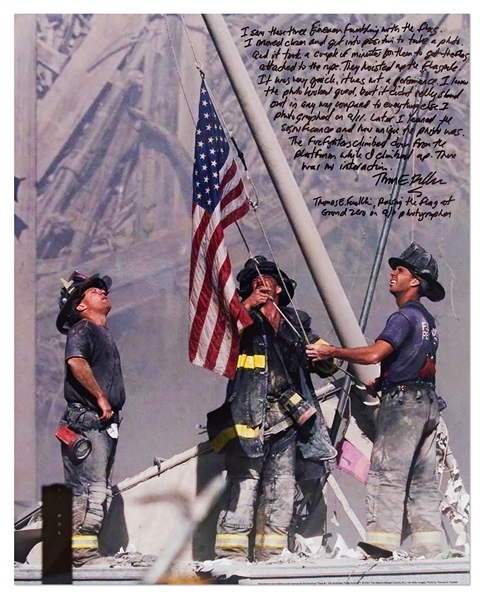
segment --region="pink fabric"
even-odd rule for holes
[[[366,482],[370,464],[369,460],[353,445],[348,441],[344,439],[339,453],[338,466],[339,469],[353,476],[362,483]]]

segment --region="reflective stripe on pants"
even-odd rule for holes
[[[215,547],[217,552],[233,552],[233,551],[237,552],[242,551],[247,555],[248,549],[248,534],[234,534],[224,533],[222,534],[217,534]]]
[[[441,531],[440,494],[435,476],[436,462],[436,431],[440,416],[434,391],[424,388],[387,393],[383,397],[376,425],[376,432],[366,490],[367,530],[367,541],[392,551],[399,547],[403,539],[403,521],[407,518],[412,534],[413,546],[419,542],[418,555],[437,554],[441,545]]]
[[[257,534],[255,540],[255,546],[258,548],[266,548],[277,549],[281,550],[287,547],[287,534]]]
[[[89,535],[77,534],[72,536],[72,550],[98,550],[98,537],[94,535]]]
[[[252,458],[227,456],[226,462],[228,474],[228,483],[223,506],[218,519],[215,553],[217,557],[242,557],[246,559],[267,560],[273,555],[279,555],[287,545],[287,534],[292,519],[295,488],[295,473],[296,443],[292,431],[285,431],[281,438],[287,440],[287,443],[268,443],[268,451],[265,458]],[[255,547],[251,546],[250,541],[256,516]]]
[[[367,531],[366,536],[366,541],[371,544],[380,547],[387,549],[391,551],[396,550],[400,547],[401,541],[401,534],[397,534],[378,531],[376,530],[371,532]]]

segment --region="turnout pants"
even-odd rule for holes
[[[292,428],[265,445],[266,453],[264,457],[254,458],[227,456],[226,461],[228,481],[223,507],[220,513],[217,528],[215,552],[217,558],[227,557],[244,560],[264,561],[280,554],[287,545],[288,530],[292,519],[295,485],[296,435]]]
[[[376,425],[376,433],[366,491],[367,531],[367,542],[374,544],[392,551],[399,548],[404,538],[406,518],[410,526],[413,556],[434,557],[442,551],[442,533],[439,490],[435,475],[436,465],[436,434],[440,416],[436,396],[433,390],[425,388],[415,389],[398,388],[383,395]]]
[[[82,433],[92,442],[92,451],[85,460],[77,464],[62,443],[62,452],[65,480],[66,484],[72,489],[73,497],[73,534],[72,538],[73,560],[73,565],[81,565],[91,558],[99,556],[98,547],[98,535],[111,499],[111,474],[116,452],[117,440],[109,436],[106,430],[86,430]]]

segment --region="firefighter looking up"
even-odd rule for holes
[[[119,413],[125,402],[125,392],[118,349],[107,325],[107,318],[112,306],[108,294],[111,283],[110,277],[96,274],[89,277],[74,271],[68,282],[63,280],[59,301],[60,310],[56,322],[57,330],[67,336],[65,350],[65,371],[64,394],[67,404],[57,435],[61,442],[63,464],[66,485],[71,488],[73,496],[73,520],[72,553],[74,566],[101,563],[103,559],[98,550],[98,535],[111,499],[111,474],[114,463],[118,439]],[[83,442],[76,446],[69,442],[76,435]]]
[[[310,462],[307,475],[317,479],[335,467],[336,450],[332,447],[309,374],[314,365],[305,356],[305,337],[313,343],[325,343],[311,330],[309,314],[288,307],[297,284],[262,255],[248,260],[237,277],[242,304],[254,321],[242,331],[236,377],[228,383],[225,404],[211,415],[226,412],[227,422],[218,422],[215,429],[208,414],[208,432],[214,449],[225,453],[228,482],[218,522],[215,551],[217,558],[264,561],[279,555],[288,546],[288,531],[293,513],[297,461]],[[324,361],[320,365],[319,376],[330,376],[336,369],[332,361]]]
[[[358,348],[342,348],[325,345],[309,344],[306,353],[313,360],[335,358],[358,364],[381,364],[381,375],[373,387],[374,395],[378,390],[382,393],[366,490],[367,542],[378,547],[392,551],[399,549],[407,532],[402,523],[407,521],[411,530],[412,554],[417,557],[433,558],[442,551],[442,533],[439,488],[435,477],[437,428],[440,418],[438,398],[435,391],[436,353],[438,346],[438,336],[434,318],[420,302],[423,296],[434,302],[441,301],[446,294],[438,279],[438,268],[436,260],[414,241],[400,256],[388,259],[391,268],[389,290],[396,300],[398,310],[389,317],[384,329],[372,345]]]

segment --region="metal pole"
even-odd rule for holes
[[[197,445],[182,453],[174,456],[164,461],[158,466],[154,465],[143,471],[137,475],[126,479],[117,484],[112,487],[112,495],[115,496],[123,493],[142,483],[159,476],[163,473],[175,467],[185,463],[191,459],[213,451],[211,444],[209,441]]]
[[[391,190],[390,203],[390,212],[385,219],[381,233],[375,258],[362,310],[359,321],[362,331],[366,328],[368,316],[374,293],[378,276],[382,262],[384,252],[390,231],[393,218],[395,211],[394,207],[401,187],[400,180],[405,172],[410,151],[416,127],[417,117],[407,128],[403,148],[403,154],[399,161],[396,176]],[[425,70],[423,73],[423,81],[420,86],[418,95],[418,102],[413,115],[418,117],[423,97],[422,93],[427,81],[429,73]]]
[[[416,127],[417,117],[407,128],[404,140],[403,149],[403,153],[399,161],[395,179],[391,190],[390,201],[390,211],[386,217],[382,228],[374,261],[361,313],[358,321],[363,333],[365,331],[378,277],[389,235],[393,218],[395,211],[394,207],[401,187],[400,180],[406,169],[407,163]],[[331,441],[335,443],[340,425],[346,405],[351,383],[351,378],[347,375],[343,383],[341,392],[330,434]],[[413,114],[418,117],[423,97],[422,93],[418,93],[418,101],[417,106]],[[424,70],[423,77],[423,81],[420,86],[419,92],[423,91],[428,78],[428,72]]]
[[[308,209],[270,123],[225,22],[221,15],[203,14],[203,18],[223,64],[276,190],[296,237],[320,295],[342,346],[351,347],[367,345],[366,341],[339,280]],[[378,366],[355,365],[351,366],[357,377],[365,383],[370,382],[378,376]]]

